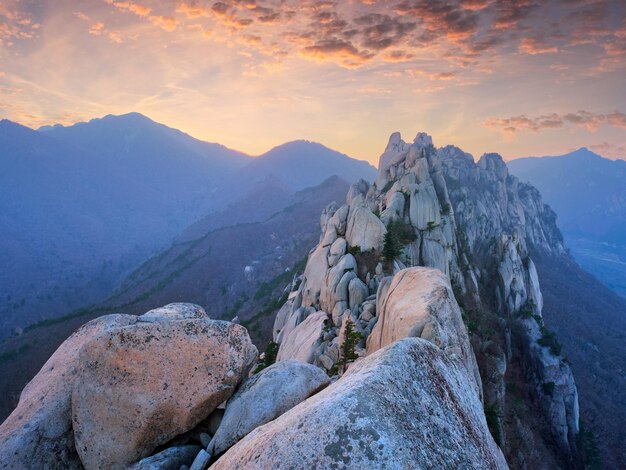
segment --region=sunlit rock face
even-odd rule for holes
[[[506,443],[504,412],[506,406],[504,376],[512,359],[521,359],[524,374],[543,413],[540,419],[546,422],[552,435],[545,438],[557,442],[564,462],[575,460],[578,411],[576,388],[570,368],[559,354],[546,346],[542,315],[543,299],[535,265],[531,257],[533,253],[564,254],[562,237],[556,226],[554,212],[543,203],[537,190],[510,175],[501,157],[496,154],[484,154],[476,164],[471,155],[453,146],[436,148],[427,134],[419,132],[412,143],[404,142],[399,133],[393,133],[380,159],[375,183],[358,182],[351,186],[345,206],[331,205],[322,214],[320,243],[312,250],[300,285],[280,312],[275,329],[294,328],[312,314],[320,318],[326,313],[326,322],[315,342],[314,350],[307,360],[327,370],[335,369],[342,356],[340,333],[348,319],[362,336],[354,352],[361,357],[404,336],[433,337],[438,347],[446,347],[442,337],[432,332],[434,324],[442,331],[462,331],[450,325],[450,318],[436,322],[437,314],[418,313],[418,308],[394,309],[399,317],[390,320],[384,299],[399,297],[389,290],[401,283],[398,277],[406,267],[423,266],[439,270],[447,279],[452,297],[463,307],[458,315],[468,322],[467,311],[477,315],[481,326],[469,339],[461,333],[456,343],[469,363],[474,360],[471,350],[480,356],[479,367],[486,408],[494,410],[492,430],[502,446]],[[274,335],[282,350],[289,348],[279,333]],[[348,288],[358,279],[367,291]],[[416,296],[417,284],[406,289],[407,297]],[[389,237],[395,239],[395,249],[387,250]],[[496,326],[494,331],[485,326],[489,321]],[[474,376],[477,368],[470,367]]]
[[[407,338],[391,344],[356,363],[336,382],[271,422],[254,430],[224,454],[211,468],[216,469],[251,468],[273,468],[279,465],[288,468],[340,468],[355,469],[378,468],[475,468],[508,469],[501,451],[490,436],[474,382],[462,363],[429,341],[419,338]]]

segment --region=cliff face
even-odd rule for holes
[[[329,205],[321,215],[321,241],[310,253],[303,276],[276,318],[273,337],[280,345],[278,360],[296,356],[333,372],[345,368],[345,340],[353,330],[361,334],[352,355],[364,356],[372,352],[385,336],[397,340],[410,335],[427,339],[464,363],[468,374],[477,376],[476,394],[482,399],[491,431],[512,467],[577,466],[578,394],[570,368],[560,355],[560,346],[553,333],[544,328],[542,315],[543,299],[535,265],[530,256],[531,250],[559,255],[565,253],[553,211],[543,203],[537,190],[511,176],[499,154],[484,154],[476,164],[470,155],[453,146],[435,149],[429,136],[420,132],[411,145],[394,133],[381,157],[376,182],[371,186],[363,180],[351,186],[345,206]],[[449,295],[454,305],[444,308],[431,289],[422,297],[415,291],[432,280],[432,275],[417,277],[412,285],[402,287],[405,267],[424,266],[438,269],[449,278],[449,294],[443,285],[440,296]],[[442,315],[446,311],[459,311],[457,325],[454,314]],[[532,415],[532,426],[523,416]]]

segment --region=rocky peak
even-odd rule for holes
[[[434,145],[433,144],[432,137],[426,133],[424,132],[418,132],[413,142],[416,145],[420,147],[425,147]]]
[[[497,411],[491,427],[500,444],[506,447],[504,375],[511,360],[520,359],[524,364],[524,373],[543,411],[542,418],[552,433],[547,437],[560,445],[560,458],[569,463],[575,459],[578,410],[576,387],[569,367],[559,355],[560,351],[546,352],[546,336],[541,315],[543,302],[537,272],[531,257],[531,250],[563,253],[562,237],[556,227],[554,213],[542,201],[538,191],[510,176],[501,155],[487,152],[476,164],[471,155],[454,146],[434,147],[430,136],[420,132],[411,145],[404,142],[399,133],[392,134],[382,155],[375,184],[359,182],[350,187],[346,205],[328,207],[322,218],[322,232],[319,245],[311,251],[301,284],[280,311],[274,329],[280,348],[293,347],[289,337],[306,337],[310,361],[332,373],[340,362],[346,324],[351,324],[362,340],[355,345],[356,356],[366,356],[375,336],[378,343],[387,344],[407,336],[427,337],[441,348],[455,337],[456,347],[446,349],[457,358],[470,347],[463,322],[455,323],[453,313],[443,319],[435,314],[449,308],[435,302],[434,287],[423,294],[426,301],[414,299],[427,277],[408,276],[406,267],[423,266],[437,270],[449,284],[448,296],[462,304],[466,310],[483,312],[477,323],[496,322],[499,340],[474,334],[471,345],[479,358],[479,366],[486,407]],[[412,287],[398,288],[404,279],[423,279]],[[306,322],[307,316],[326,314],[326,322]]]

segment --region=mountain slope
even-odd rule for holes
[[[0,122],[0,233],[4,242],[0,257],[4,267],[0,280],[4,295],[0,299],[0,338],[5,336],[16,326],[24,327],[35,321],[55,316],[96,300],[110,290],[123,274],[172,238],[187,225],[205,213],[208,202],[199,197],[204,191],[244,164],[250,158],[218,145],[205,143],[136,114],[111,116],[68,127],[58,127],[37,131],[6,121]]]
[[[621,160],[614,161],[602,157],[584,148],[565,155],[546,157],[532,157],[517,159],[508,163],[511,172],[524,181],[529,181],[540,190],[545,199],[557,213],[559,217],[559,225],[575,257],[585,269],[597,276],[600,280],[620,294],[626,297],[626,162]]]
[[[248,181],[271,174],[285,181],[296,190],[315,185],[332,175],[336,175],[345,180],[351,182],[362,178],[368,181],[373,180],[377,170],[367,162],[353,159],[346,155],[330,149],[320,144],[303,140],[297,140],[278,146],[263,154],[251,162],[238,173],[238,177]]]
[[[295,191],[318,185],[328,178],[335,175],[349,182],[353,182],[363,178],[368,181],[373,180],[377,170],[367,162],[354,159],[346,155],[328,148],[318,143],[302,140],[298,140],[278,146],[263,154],[253,159],[245,166],[233,174],[214,190],[207,192],[206,199],[212,201],[212,210],[217,211],[237,200],[250,196],[252,186],[270,177],[285,187]]]
[[[171,246],[142,264],[133,273],[107,302],[92,309],[84,309],[76,315],[48,322],[27,330],[20,336],[8,338],[0,344],[0,377],[12,377],[0,382],[0,421],[11,412],[25,383],[31,379],[60,343],[81,325],[90,319],[103,314],[122,310],[140,312],[148,306],[182,300],[192,300],[204,306],[213,318],[232,319],[236,314],[246,323],[256,343],[263,348],[271,336],[271,320],[284,286],[292,281],[293,273],[284,271],[305,257],[309,247],[316,242],[319,235],[319,214],[323,207],[334,200],[343,200],[348,187],[346,182],[334,176],[318,186],[295,193],[275,185],[259,186],[252,196],[194,224],[182,233]],[[246,266],[254,267],[253,271],[246,273]],[[262,199],[264,204],[254,203]]]

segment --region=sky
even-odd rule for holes
[[[0,0],[0,116],[34,128],[57,123],[65,125],[107,115],[135,111],[196,137],[256,155],[287,141],[301,139],[316,141],[354,157],[376,163],[391,133],[398,130],[410,142],[419,130],[432,134],[435,145],[454,144],[478,157],[485,152],[498,152],[507,159],[532,155],[559,155],[583,146],[611,158],[626,158],[626,2],[601,0],[343,0],[235,0],[231,1],[105,0]]]

